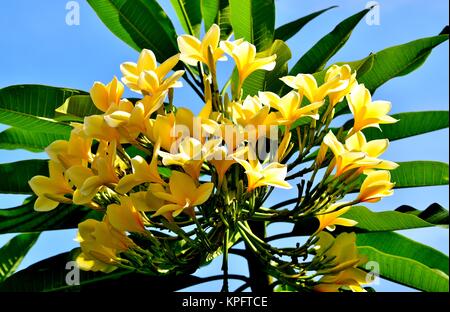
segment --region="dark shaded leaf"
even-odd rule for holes
[[[102,214],[89,208],[81,206],[61,204],[54,210],[46,212],[38,212],[34,210],[34,203],[35,199],[33,198],[22,205],[14,208],[0,209],[0,234],[8,233],[29,232],[77,228],[78,224],[84,220],[90,218],[99,220],[102,218]]]
[[[28,252],[37,240],[40,234],[41,233],[28,233],[24,234],[20,234],[14,237],[10,240],[2,247],[0,249],[0,283],[7,279],[10,275],[14,273]]]
[[[3,179],[0,179],[0,193],[19,194],[31,194],[32,192],[31,188],[29,187],[28,182],[33,176],[40,175],[48,176],[48,160],[39,160],[35,159],[33,160],[27,160],[9,163],[0,164],[0,175]]]

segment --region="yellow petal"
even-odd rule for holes
[[[142,217],[133,205],[131,198],[123,197],[120,199],[121,203],[120,205],[114,204],[109,205],[107,209],[107,215],[109,221],[113,227],[120,231],[139,232],[145,231],[143,222]]]
[[[36,200],[34,204],[34,210],[44,212],[50,211],[56,208],[59,204],[59,202],[46,198],[48,197],[43,196],[39,196]]]
[[[100,82],[96,81],[92,87],[90,91],[90,94],[93,102],[96,107],[100,110],[104,112],[108,110],[109,106],[108,93],[105,85]]]
[[[195,206],[200,205],[207,201],[209,198],[212,192],[214,187],[214,183],[205,183],[201,185],[200,186],[196,191],[196,196],[195,200],[192,204],[192,206]]]
[[[151,50],[145,49],[143,49],[140,54],[137,64],[137,70],[139,73],[146,70],[153,70],[157,67],[156,58],[154,54]]]

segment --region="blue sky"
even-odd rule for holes
[[[38,4],[29,0],[0,1],[0,28],[2,32],[2,43],[0,63],[3,73],[0,77],[0,88],[16,84],[34,83],[88,90],[94,81],[109,82],[114,75],[120,76],[119,66],[123,61],[135,61],[138,54],[108,31],[85,1],[80,0],[80,26],[68,26],[65,22],[67,0],[41,0]],[[417,0],[380,0],[380,25],[369,25],[363,20],[354,32],[348,43],[331,61],[350,61],[362,58],[386,47],[437,34],[448,24],[448,0],[425,1]],[[448,58],[449,46],[448,41],[434,50],[423,67],[408,76],[391,80],[377,91],[373,98],[392,101],[392,112],[427,110],[448,110],[449,88]],[[319,39],[331,30],[338,22],[364,8],[367,2],[359,0],[311,1],[277,0],[276,26],[280,25],[312,12],[333,5],[340,6],[326,13],[309,24],[297,35],[288,41],[293,54],[290,66]],[[448,129],[391,143],[391,147],[384,157],[396,161],[419,160],[433,160],[449,162]],[[375,210],[391,210],[402,204],[408,204],[422,210],[435,201],[448,208],[448,186],[428,188],[397,190],[395,195],[369,207]],[[76,247],[73,230],[44,233],[24,261],[21,268],[41,259]],[[448,254],[448,230],[441,229],[404,230],[402,234],[432,246]],[[0,163],[32,158],[45,158],[45,154],[30,153],[22,150],[12,151],[0,150]],[[202,105],[187,86],[176,93],[179,100],[175,103],[198,111]],[[0,195],[0,209],[19,205],[23,196]],[[375,288],[381,291],[404,291],[408,289],[382,280]],[[214,261],[211,266],[201,270],[200,275],[216,274],[220,272],[220,261]],[[230,271],[237,273],[246,273],[245,265],[232,257]],[[169,0],[162,0],[161,4],[171,19],[177,21]],[[214,283],[213,288],[203,285],[192,290],[221,289]],[[14,235],[0,235],[1,245]],[[179,34],[183,33],[179,24],[175,22],[175,26]],[[7,128],[0,124],[0,130]]]

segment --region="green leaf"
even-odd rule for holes
[[[122,269],[118,269],[110,273],[80,271],[79,280],[80,284],[76,286],[67,285],[66,278],[72,281],[68,273],[74,268],[71,262],[79,252],[79,249],[74,249],[73,251],[57,255],[34,264],[29,267],[14,274],[0,285],[0,291],[8,291],[12,292],[23,291],[43,291],[47,292],[60,291],[103,291],[107,290],[112,291],[141,291],[144,289],[149,292],[173,292],[202,282],[207,279],[185,274],[164,276],[158,276],[136,273]]]
[[[230,16],[230,5],[228,0],[201,0],[201,11],[204,21],[205,32],[215,23],[220,27],[221,33],[221,39],[224,40],[228,39],[232,31]]]
[[[32,198],[22,205],[14,208],[0,209],[0,234],[9,233],[30,232],[65,229],[77,228],[78,224],[79,223],[88,218],[101,220],[102,214],[87,207],[81,206],[62,204],[53,210],[46,212],[38,212],[34,210],[34,206],[35,198]]]
[[[6,149],[10,150],[17,149],[24,149],[33,152],[41,152],[51,143],[56,140],[64,140],[68,139],[68,135],[62,134],[51,133],[43,132],[29,131],[19,128],[12,127],[12,128],[7,129],[0,133],[0,149]]]
[[[277,56],[275,68],[271,71],[258,70],[249,76],[245,81],[243,86],[244,92],[244,96],[249,95],[254,95],[258,94],[258,91],[270,91],[278,93],[283,86],[283,82],[279,79],[287,74],[288,68],[288,62],[292,56],[289,47],[282,40],[275,40],[270,49],[260,53],[261,57],[276,54]],[[237,74],[232,78],[238,79]]]
[[[200,7],[200,0],[171,0],[172,5],[179,19],[184,30],[189,34],[198,37],[200,33],[200,28],[202,19],[202,15]]]
[[[448,185],[448,177],[449,169],[448,164],[442,162],[432,161],[411,161],[407,162],[396,162],[400,167],[390,171],[391,175],[391,181],[395,183],[394,189],[401,188],[421,187],[428,186]],[[361,185],[365,178],[364,174],[358,178],[358,182],[351,192],[359,192]]]
[[[288,23],[281,26],[276,29],[274,35],[274,39],[278,39],[281,40],[286,41],[292,37],[296,34],[307,24],[312,20],[323,13],[329,10],[338,7],[336,6],[332,6],[327,8],[310,14]]]
[[[449,257],[437,250],[408,238],[402,235],[392,232],[379,232],[377,233],[362,233],[357,235],[357,240],[356,242],[358,246],[370,246],[384,253],[410,259],[415,260],[431,268],[440,270],[448,275],[449,271]]]
[[[448,164],[435,161],[412,161],[408,162],[398,162],[400,166],[396,169],[391,171],[391,180],[396,183],[395,188],[419,187],[424,186],[445,185],[449,184],[448,176],[449,172]]]
[[[289,74],[292,75],[296,75],[300,73],[314,73],[322,70],[329,59],[337,53],[342,46],[346,43],[355,27],[370,9],[366,9],[346,19],[336,26],[331,32],[321,39],[308,51],[304,54],[291,70]]]
[[[55,116],[55,109],[63,103],[69,97],[76,94],[85,94],[85,92],[78,90],[39,85],[16,85],[0,89],[0,123],[30,131],[34,131],[67,135],[71,132],[71,126],[60,123],[53,120]]]
[[[391,211],[373,212],[367,208],[362,206],[353,206],[343,216],[343,217],[359,222],[354,226],[359,230],[365,232],[369,232],[392,231],[426,227],[430,227],[438,225],[448,225],[448,211],[444,210],[447,213],[441,214],[442,211],[434,211],[434,214],[439,214],[439,218],[435,218],[432,223],[426,220],[417,215],[396,210],[397,211]],[[419,213],[424,213],[424,215],[428,215],[432,206]]]
[[[405,138],[430,132],[450,127],[449,126],[449,111],[422,111],[420,112],[408,112],[395,114],[391,116],[399,121],[392,124],[384,124],[380,125],[381,130],[376,128],[367,128],[363,130],[363,132],[368,140],[382,139],[386,138],[393,141]],[[344,124],[344,129],[350,129],[353,125],[353,118]]]
[[[274,36],[275,16],[275,7],[274,0],[229,0],[230,5],[231,23],[233,28],[235,39],[242,38],[256,46],[257,51],[263,51],[269,48],[272,44]]]
[[[9,163],[0,164],[0,177],[2,177],[0,180],[0,193],[19,194],[32,194],[32,191],[27,182],[34,176],[39,175],[43,175],[48,176],[48,160],[36,160],[27,160]]]
[[[386,279],[414,288],[424,291],[435,292],[449,292],[449,277],[439,270],[432,269],[421,263],[411,259],[385,253],[369,246],[361,246],[357,248],[360,254],[366,255],[369,260],[379,263],[379,272],[380,276]]]
[[[400,167],[390,171],[391,175],[391,181],[395,183],[394,189],[401,188],[420,187],[429,186],[448,185],[448,177],[449,169],[448,164],[442,162],[432,161],[409,161],[407,162],[396,162]],[[352,192],[359,192],[361,185],[365,178],[365,176],[359,176],[359,180]]]
[[[449,212],[440,205],[436,203],[433,203],[423,211],[419,210],[407,205],[403,205],[397,208],[396,207],[396,211],[413,215],[418,217],[430,223],[438,225],[449,225]]]
[[[156,0],[88,0],[88,2],[95,11],[104,24],[118,37],[133,48],[139,51],[145,48],[153,51],[158,61],[163,62],[169,57],[178,53],[176,34],[175,30],[170,20]]]
[[[391,47],[376,53],[373,68],[360,77],[358,79],[359,83],[364,83],[367,88],[373,93],[381,85],[393,78],[409,74],[410,73],[422,65],[431,52],[433,48],[437,46],[443,42],[448,40],[448,35],[441,35],[415,40],[408,43]]]
[[[10,240],[2,247],[0,249],[0,283],[6,279],[12,274],[13,274],[20,264],[25,256],[38,239],[40,233],[28,233],[24,234],[20,234],[14,237]]]
[[[103,114],[103,112],[98,109],[93,102],[90,95],[76,95],[70,97],[59,107],[55,109],[56,115],[55,119],[62,121],[77,121],[82,122],[86,116],[97,115]]]
[[[210,27],[215,23],[218,16],[219,10],[219,0],[200,0],[201,14],[203,18],[204,22],[205,31],[209,30]]]

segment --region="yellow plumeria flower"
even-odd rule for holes
[[[115,191],[121,194],[125,194],[136,186],[145,183],[156,183],[165,184],[158,171],[157,162],[157,157],[159,150],[159,144],[156,144],[154,148],[152,160],[149,165],[144,158],[140,156],[136,156],[131,160],[133,172],[132,174],[125,175],[118,183],[115,189]]]
[[[87,251],[85,252],[81,252],[77,257],[75,261],[77,265],[81,270],[86,271],[109,273],[118,268],[112,264],[116,263],[115,258],[115,254],[111,253],[110,249],[103,248],[99,246],[84,242],[79,244],[81,248]],[[89,254],[90,251],[98,255],[103,261],[98,260],[97,258]]]
[[[83,130],[83,126],[80,124],[73,124],[73,128],[70,135],[69,141],[63,140],[57,140],[52,142],[45,150],[51,160],[61,164],[65,169],[67,169],[74,165],[86,165],[90,160],[91,162],[93,156],[91,152],[92,138],[86,136]]]
[[[396,184],[391,182],[391,176],[389,171],[383,170],[375,171],[368,172],[366,177],[361,186],[360,192],[357,199],[362,202],[376,202],[380,201],[384,197],[391,196],[393,193],[392,187]]]
[[[184,35],[178,36],[177,42],[181,53],[180,58],[183,62],[189,65],[196,66],[198,62],[206,64],[211,68],[214,68],[217,61],[223,61],[228,59],[224,55],[224,51],[219,47],[220,35],[220,28],[217,24],[213,24],[204,37],[202,41],[193,36],[189,35]],[[212,52],[213,60],[214,64],[209,64],[208,54],[210,48]]]
[[[314,290],[319,291],[338,291],[344,287],[353,291],[366,291],[359,285],[367,283],[367,273],[357,268],[368,260],[364,257],[359,255],[356,245],[356,237],[355,233],[341,233],[335,238],[327,232],[321,232],[318,234],[319,240],[316,245],[319,247],[316,257],[322,258],[324,255],[327,262],[327,268],[318,271],[317,273],[323,275],[316,286],[314,286]]]
[[[324,84],[319,87],[316,80],[313,75],[309,74],[299,74],[295,76],[287,76],[280,78],[285,84],[304,95],[311,103],[316,102],[323,101],[328,94],[332,88],[336,87],[335,84]]]
[[[204,162],[216,149],[221,143],[223,139],[218,139],[207,141],[204,145],[197,139],[189,137],[185,137],[178,146],[178,153],[169,153],[161,151],[158,153],[162,158],[162,162],[165,166],[176,165],[182,166],[185,172],[189,174],[193,179],[197,180],[200,175],[201,167]]]
[[[320,225],[316,232],[316,233],[326,229],[330,231],[334,231],[336,225],[338,225],[350,227],[355,225],[359,222],[349,219],[340,217],[342,215],[346,213],[350,208],[350,207],[343,208],[336,211],[337,206],[342,204],[332,204],[328,209],[321,213],[316,215],[316,217],[319,221]]]
[[[314,291],[321,292],[338,292],[342,289],[348,289],[354,292],[367,292],[361,285],[368,284],[368,280],[367,273],[361,269],[355,268],[349,268],[334,275],[325,275],[320,279],[318,284],[313,287]]]
[[[127,237],[124,231],[120,231],[112,226],[107,216],[103,221],[99,221],[92,219],[88,219],[78,224],[78,228],[77,241],[88,241],[95,242],[104,246],[110,248],[114,249],[118,251],[125,251],[134,245],[133,241]]]
[[[332,65],[327,71],[325,77],[325,84],[331,85],[336,84],[337,86],[329,91],[328,96],[330,100],[330,104],[333,106],[342,101],[345,96],[357,85],[356,76],[356,72],[352,73],[352,71],[349,65],[346,64],[342,66]]]
[[[121,84],[115,76],[110,83],[106,85],[100,82],[95,82],[93,86],[90,91],[90,94],[93,102],[98,109],[104,112],[107,112],[111,106],[117,106],[119,103],[124,91],[124,87],[122,83]]]
[[[168,212],[170,212],[174,218],[179,215],[183,211],[193,218],[195,217],[194,207],[205,203],[210,197],[214,187],[214,183],[204,183],[197,187],[195,180],[188,175],[177,171],[173,171],[169,181],[169,187],[170,193],[160,192],[155,193],[155,196],[171,203],[163,206],[152,216],[162,215]]]
[[[213,165],[216,170],[218,177],[217,186],[219,189],[222,184],[225,175],[228,169],[234,164],[238,162],[234,159],[237,157],[241,157],[247,151],[247,147],[240,148],[235,151],[230,153],[230,150],[225,146],[221,146],[215,148],[213,153],[206,160]]]
[[[35,176],[28,181],[29,186],[38,197],[34,205],[34,209],[37,211],[49,211],[54,209],[61,203],[67,203],[72,201],[63,195],[70,194],[73,192],[71,185],[68,183],[67,178],[64,174],[64,169],[62,165],[50,159],[49,164],[49,177],[41,176]]]
[[[360,151],[365,153],[371,157],[377,157],[385,152],[389,145],[389,139],[382,139],[374,140],[367,142],[365,135],[361,132],[357,132],[351,136],[346,139],[345,144],[346,149],[350,151]]]
[[[314,76],[310,74],[299,74],[295,76],[287,76],[280,78],[285,84],[298,91],[303,94],[312,103],[322,101],[328,96],[330,100],[330,104],[334,106],[344,98],[356,84],[356,73],[351,74],[351,68],[347,65],[341,66],[333,65],[327,70],[324,83],[320,86],[319,86]]]
[[[273,162],[268,165],[264,167],[262,165],[256,157],[255,153],[250,150],[248,160],[248,161],[236,157],[235,160],[244,167],[248,182],[248,190],[249,192],[259,187],[264,186],[272,186],[286,189],[290,189],[291,185],[287,182],[285,180],[287,173],[287,166],[276,162]]]
[[[77,264],[82,270],[91,271],[101,271],[107,273],[112,271],[117,268],[113,265],[119,261],[118,254],[121,252],[125,251],[134,244],[124,233],[112,228],[110,224],[105,220],[101,222],[93,219],[89,219],[82,222],[78,225],[77,241],[79,241],[82,252],[76,259]]]
[[[384,139],[374,140],[367,142],[365,135],[361,132],[357,132],[351,136],[346,139],[345,144],[345,148],[349,151],[363,152],[368,156],[374,158],[378,157],[385,152],[389,145],[389,139]],[[375,167],[378,169],[392,170],[397,168],[399,166],[395,162],[384,160],[380,160],[380,163]],[[363,171],[366,173],[371,169]]]
[[[89,127],[89,122],[86,130],[91,136],[102,139],[106,139],[110,137],[109,132],[116,135],[121,134],[121,141],[133,140],[135,138],[141,133],[146,131],[145,125],[150,115],[160,109],[163,105],[166,94],[166,92],[162,92],[159,96],[146,96],[141,100],[139,100],[134,106],[129,100],[121,100],[116,110],[112,111],[111,109],[104,115],[104,119],[108,126],[112,128],[117,128],[117,132],[113,129],[105,132],[99,131],[98,128],[91,129]],[[104,129],[103,123],[99,128]]]
[[[165,78],[168,74],[177,64],[180,58],[179,54],[173,56],[168,59],[159,66],[157,64],[156,58],[154,54],[151,50],[143,49],[140,54],[137,63],[127,62],[121,64],[120,68],[123,75],[122,80],[131,90],[146,95],[156,95],[171,88],[181,87],[182,83],[177,80],[184,74],[183,70],[176,71],[175,73],[167,78]]]
[[[159,77],[157,73],[153,71],[145,71],[141,74],[139,79],[138,84],[141,90],[145,94],[149,94],[153,96],[161,95],[160,94],[167,91],[168,89],[182,87],[182,83],[178,80],[183,76],[184,72],[183,70],[178,70],[173,75],[166,79]]]
[[[337,167],[336,176],[338,176],[347,171],[354,169],[360,169],[362,171],[370,169],[394,169],[399,166],[392,162],[376,158],[385,148],[386,141],[382,140],[374,144],[370,144],[362,142],[359,142],[356,138],[352,137],[346,140],[346,145],[345,145],[338,141],[334,134],[330,131],[324,138],[323,142],[331,149],[335,157],[335,166]],[[361,135],[359,135],[360,139]]]
[[[117,129],[109,126],[105,119],[103,115],[92,115],[84,118],[83,130],[86,135],[90,137],[98,140],[109,141],[120,141],[121,136]]]
[[[155,212],[165,205],[169,203],[163,199],[159,198],[154,194],[159,193],[164,193],[167,191],[163,185],[155,183],[150,183],[147,191],[136,192],[129,194],[135,208],[139,211],[146,212]],[[168,210],[168,212],[162,214],[168,221],[173,221],[172,212]]]
[[[302,97],[297,91],[292,91],[280,98],[277,94],[270,92],[259,92],[259,96],[261,100],[264,104],[274,108],[279,111],[281,116],[279,120],[280,123],[289,126],[300,118],[305,117],[309,117],[317,120],[319,117],[317,110],[323,105],[323,101],[317,102],[301,107]]]
[[[120,231],[129,232],[145,232],[144,221],[142,214],[134,207],[133,202],[131,198],[124,196],[120,196],[120,204],[112,204],[107,207],[107,216],[109,221],[114,228]]]
[[[232,42],[230,41],[224,41],[220,42],[220,47],[228,54],[234,59],[239,75],[239,80],[240,82],[238,90],[242,87],[242,85],[245,80],[249,75],[257,70],[263,70],[270,71],[274,69],[276,64],[276,54],[270,56],[264,57],[258,57],[256,51],[256,47],[252,44],[241,39],[239,39]]]
[[[274,112],[270,113],[270,107],[263,105],[263,104],[258,96],[247,96],[242,103],[235,101],[231,102],[228,107],[232,121],[237,124],[243,127],[245,132],[253,132],[249,135],[255,135],[257,140],[262,135],[267,134],[270,130],[270,125],[276,126],[279,124],[277,116]]]
[[[155,196],[156,193],[165,192],[165,188],[162,184],[154,183],[150,183],[147,191],[136,192],[129,194],[135,208],[139,211],[146,212],[156,211],[164,205],[166,201]]]
[[[389,124],[399,121],[387,115],[391,109],[391,103],[387,101],[372,101],[371,95],[369,91],[362,83],[353,88],[352,92],[347,97],[349,107],[354,117],[354,125],[349,134],[352,134],[369,127],[379,127],[379,124]]]
[[[99,146],[99,151],[92,164],[92,168],[88,168],[83,166],[73,166],[66,171],[66,174],[75,185],[77,188],[74,193],[73,199],[74,203],[82,205],[90,202],[91,200],[97,193],[102,186],[112,184],[118,183],[119,181],[115,171],[116,159],[116,144],[114,141],[109,143],[105,142],[101,142]]]
[[[177,146],[174,146],[181,137],[192,134],[194,126],[193,124],[194,120],[194,115],[188,108],[179,108],[175,113],[171,113],[167,115],[157,115],[156,119],[151,119],[147,120],[145,125],[146,129],[145,133],[150,140],[155,143],[159,141],[162,149],[168,151],[174,150]]]

